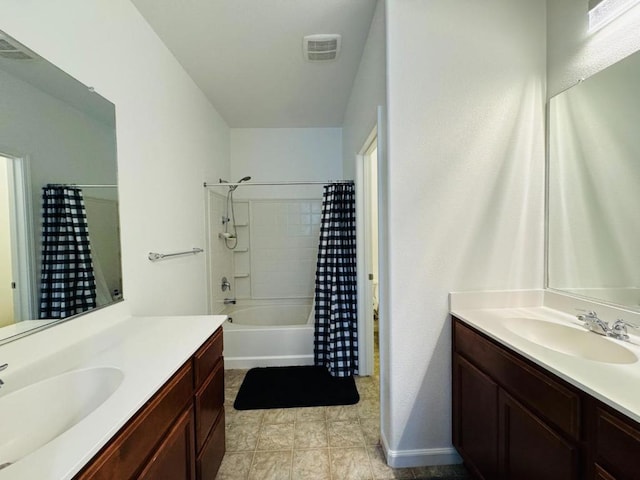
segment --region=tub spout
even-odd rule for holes
[[[236,299],[234,298],[225,298],[224,300],[224,304],[227,305],[231,304],[235,305],[236,303]]]

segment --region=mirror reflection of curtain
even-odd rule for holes
[[[96,283],[91,257],[90,241],[82,190],[78,188],[49,185],[43,188],[43,224],[42,247],[42,267],[40,293],[40,318],[63,318],[95,308],[96,304]]]

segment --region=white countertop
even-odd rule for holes
[[[640,422],[640,361],[629,364],[617,364],[594,361],[556,351],[528,340],[514,333],[504,325],[509,322],[511,327],[522,318],[532,318],[575,327],[585,332],[585,329],[575,316],[544,306],[530,306],[499,308],[458,308],[454,306],[451,310],[451,314],[473,327],[575,386],[636,421]],[[605,341],[618,343],[631,351],[640,359],[640,338],[631,334],[631,341],[627,342],[601,337]]]
[[[59,480],[72,478],[195,352],[202,344],[227,318],[222,315],[208,316],[134,317],[119,319],[99,332],[85,335],[76,342],[70,341],[57,350],[53,347],[45,348],[51,340],[46,334],[53,338],[61,333],[62,325],[0,347],[0,357],[12,367],[3,372],[3,396],[26,383],[30,383],[55,373],[81,368],[106,366],[119,368],[124,374],[124,379],[118,388],[103,404],[82,420],[47,444],[4,469],[0,470],[0,479],[41,480]],[[68,332],[74,327],[66,326]],[[27,364],[21,365],[21,358]]]

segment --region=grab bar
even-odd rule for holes
[[[148,255],[148,259],[151,261],[156,261],[164,258],[182,255],[195,254],[205,251],[201,248],[193,248],[192,250],[180,252],[165,254],[150,252]]]

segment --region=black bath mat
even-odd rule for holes
[[[241,410],[322,406],[347,405],[355,404],[360,400],[353,377],[340,378],[331,376],[326,368],[313,366],[294,366],[292,367],[277,367],[253,368],[247,372],[234,403],[234,409]]]

